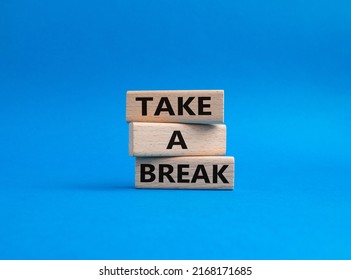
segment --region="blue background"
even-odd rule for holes
[[[5,259],[351,259],[351,6],[350,1],[146,1],[43,1],[2,0],[0,4],[0,119],[1,125],[0,144],[0,258]],[[125,92],[139,89],[225,89],[225,120],[227,127],[227,154],[236,156],[236,187],[234,191],[170,191],[134,189],[134,159],[128,156],[128,127],[125,121]]]

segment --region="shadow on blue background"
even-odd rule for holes
[[[0,120],[1,124],[0,145],[0,259],[351,259],[351,147],[351,35],[351,6],[349,1],[246,1],[242,4],[230,1],[91,1],[6,1],[0,3]],[[134,189],[134,159],[128,156],[128,129],[125,119],[125,92],[135,89],[225,89],[225,120],[227,127],[227,154],[236,156],[236,187],[234,191],[170,191]]]

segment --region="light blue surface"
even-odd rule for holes
[[[0,124],[0,259],[351,259],[351,6],[349,1],[224,1],[32,1],[5,0],[0,3]],[[134,159],[128,156],[128,129],[125,119],[125,91],[134,89],[225,89],[225,121],[227,125],[227,154],[236,156],[236,189],[232,191],[167,191],[134,189]]]

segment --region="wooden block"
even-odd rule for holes
[[[211,125],[189,124],[163,123],[152,123],[134,122],[129,124],[129,154],[132,156],[184,156],[207,155],[225,155],[226,151],[226,126],[223,124]]]
[[[181,157],[145,158],[136,158],[136,167],[135,180],[136,188],[187,189],[234,189],[234,157],[222,156],[205,156],[197,157]]]
[[[224,90],[164,90],[162,91],[127,91],[127,111],[126,116],[127,122],[168,122],[191,123],[224,123]]]

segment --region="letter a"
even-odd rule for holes
[[[172,107],[170,102],[168,98],[166,97],[161,97],[157,108],[154,115],[157,116],[159,116],[162,111],[168,112],[170,116],[171,115],[175,115],[175,114]],[[167,106],[164,109],[163,104]]]
[[[173,145],[181,145],[182,149],[187,149],[187,146],[182,135],[180,131],[176,130],[177,131],[174,131],[168,144],[167,149],[172,149],[173,147]],[[179,141],[175,142],[176,137],[178,137]]]

